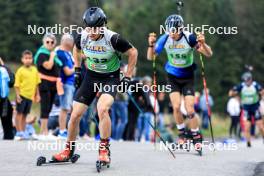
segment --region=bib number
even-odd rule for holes
[[[187,56],[186,54],[171,54],[173,64],[178,65],[182,65],[186,64],[186,60]]]
[[[246,104],[250,104],[254,102],[254,98],[252,97],[248,97],[244,98],[244,101],[242,101]]]
[[[88,57],[88,59],[93,61],[95,63],[103,63],[107,62],[107,59],[105,58],[100,59],[98,58],[92,58]]]

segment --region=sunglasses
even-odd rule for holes
[[[54,41],[46,41],[46,44],[54,44]]]

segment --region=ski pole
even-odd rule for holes
[[[209,103],[209,99],[207,89],[207,84],[205,76],[205,69],[202,54],[201,56],[201,52],[199,55],[200,55],[201,66],[202,70],[201,68],[202,71],[203,85],[206,98],[207,113],[208,113],[209,118],[210,130],[212,141],[214,144],[214,138],[212,125],[211,118],[211,109]]]
[[[157,135],[167,148],[173,157],[173,158],[177,158],[176,157],[169,147],[167,146],[165,140],[161,137],[160,133],[156,130],[149,120],[147,120],[148,124],[150,125]],[[139,112],[143,114],[144,113],[143,111],[136,102],[134,98],[128,93],[127,93],[129,97],[138,110]]]
[[[154,144],[156,149],[156,140],[157,134],[156,136],[157,124],[157,92],[156,87],[157,83],[156,80],[157,82],[156,77],[156,54],[154,54],[153,63],[153,78],[154,94],[154,128],[155,126],[154,135]]]

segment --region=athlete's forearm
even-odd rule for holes
[[[147,54],[147,59],[149,60],[153,60],[155,52],[154,51],[154,46],[152,47],[148,47]]]
[[[211,47],[209,46],[205,43],[203,43],[202,46],[203,49],[202,52],[206,57],[211,57],[213,54]]]
[[[81,58],[81,50],[80,50],[75,46],[74,45],[73,51],[74,63],[75,65],[73,66],[77,67],[81,67],[81,60],[80,62]]]
[[[127,72],[125,74],[126,77],[130,77],[131,78],[133,74],[133,72],[135,68],[137,61],[138,52],[136,48],[132,47],[134,48],[129,49],[126,53],[128,56],[128,63]]]

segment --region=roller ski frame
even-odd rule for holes
[[[71,162],[72,163],[76,163],[80,157],[80,155],[78,154],[73,154],[73,156],[66,160],[62,161],[60,161],[52,159],[47,161],[46,158],[47,157],[42,156],[38,157],[36,165],[39,166],[43,165],[44,163],[44,165],[58,163],[67,163]]]

